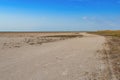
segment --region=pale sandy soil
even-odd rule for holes
[[[35,32],[17,33],[13,32],[11,33],[0,33],[0,48],[2,49],[15,48],[19,48],[23,46],[27,46],[40,45],[43,43],[53,42],[63,40],[72,38],[77,37],[82,37],[79,33],[75,32],[76,33],[70,32],[65,32],[67,33],[63,32],[59,33],[61,32],[56,33],[58,32],[55,33],[55,32],[48,33],[50,32],[43,32],[45,33],[41,32],[36,33],[38,32],[35,33]]]
[[[111,80],[109,79],[104,79],[108,77],[107,76],[105,73],[106,68],[105,64],[101,58],[100,52],[101,52],[104,46],[105,40],[105,38],[101,36],[92,35],[84,33],[80,33],[85,36],[81,38],[77,37],[77,38],[63,40],[55,42],[47,43],[40,45],[28,46],[26,45],[18,48],[14,47],[10,48],[0,48],[0,80]],[[3,41],[7,40],[4,38],[5,40],[1,40]]]

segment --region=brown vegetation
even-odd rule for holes
[[[90,32],[92,33],[102,35],[106,37],[108,42],[107,41],[109,48],[109,52],[108,53],[109,57],[108,57],[110,60],[111,65],[112,63],[112,68],[113,72],[118,80],[120,80],[120,30],[116,31],[112,31],[108,30],[106,31]]]
[[[110,57],[109,57],[111,61],[112,65],[112,67],[116,76],[118,80],[120,80],[120,38],[118,37],[112,37],[110,38],[109,36],[108,40],[108,44],[110,49],[109,54]]]
[[[18,32],[14,33],[16,32],[12,33],[14,32],[8,33],[7,33],[3,32],[5,33],[0,33],[0,38],[1,36],[0,41],[0,42],[2,46],[2,48],[15,48],[13,47],[18,48],[22,46],[29,45],[41,45],[43,43],[53,42],[67,39],[78,37],[82,37],[82,35],[78,34],[80,33],[74,32],[75,33],[71,32],[65,32],[67,33],[63,32],[59,33],[60,32],[56,33],[58,32],[33,32],[29,33],[31,32],[24,33],[26,32],[22,33],[23,32],[19,33],[21,32],[17,33]]]
[[[89,32],[92,33],[97,34],[105,36],[111,36],[116,37],[120,37],[120,30],[114,31],[108,30],[104,30],[106,31],[101,31],[93,32]]]

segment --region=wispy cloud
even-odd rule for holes
[[[87,20],[88,18],[89,17],[85,16],[81,18],[84,20]]]

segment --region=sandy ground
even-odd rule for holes
[[[101,36],[92,35],[84,33],[80,33],[85,36],[81,38],[76,38],[64,40],[43,44],[39,46],[23,46],[19,48],[14,48],[4,49],[0,48],[0,80],[103,80],[104,75],[103,73],[105,69],[105,66],[103,62],[100,58],[99,51],[103,49],[103,45],[105,42],[105,38]],[[110,79],[106,79],[104,80],[108,80]]]
[[[40,45],[44,43],[52,42],[68,39],[77,37],[81,37],[83,36],[76,32],[72,33],[74,32],[57,32],[59,33],[55,32],[28,32],[24,33],[26,32],[22,33],[24,32],[19,33],[21,32],[15,32],[17,33],[13,32],[9,33],[11,32],[6,33],[8,32],[5,33],[6,32],[1,33],[3,32],[0,32],[0,50],[1,48],[4,49],[15,48],[19,48],[23,46],[31,46],[36,45],[34,46],[39,45]]]

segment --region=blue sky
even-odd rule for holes
[[[0,0],[0,31],[82,31],[101,30],[111,29],[113,30],[120,29],[120,0]]]

